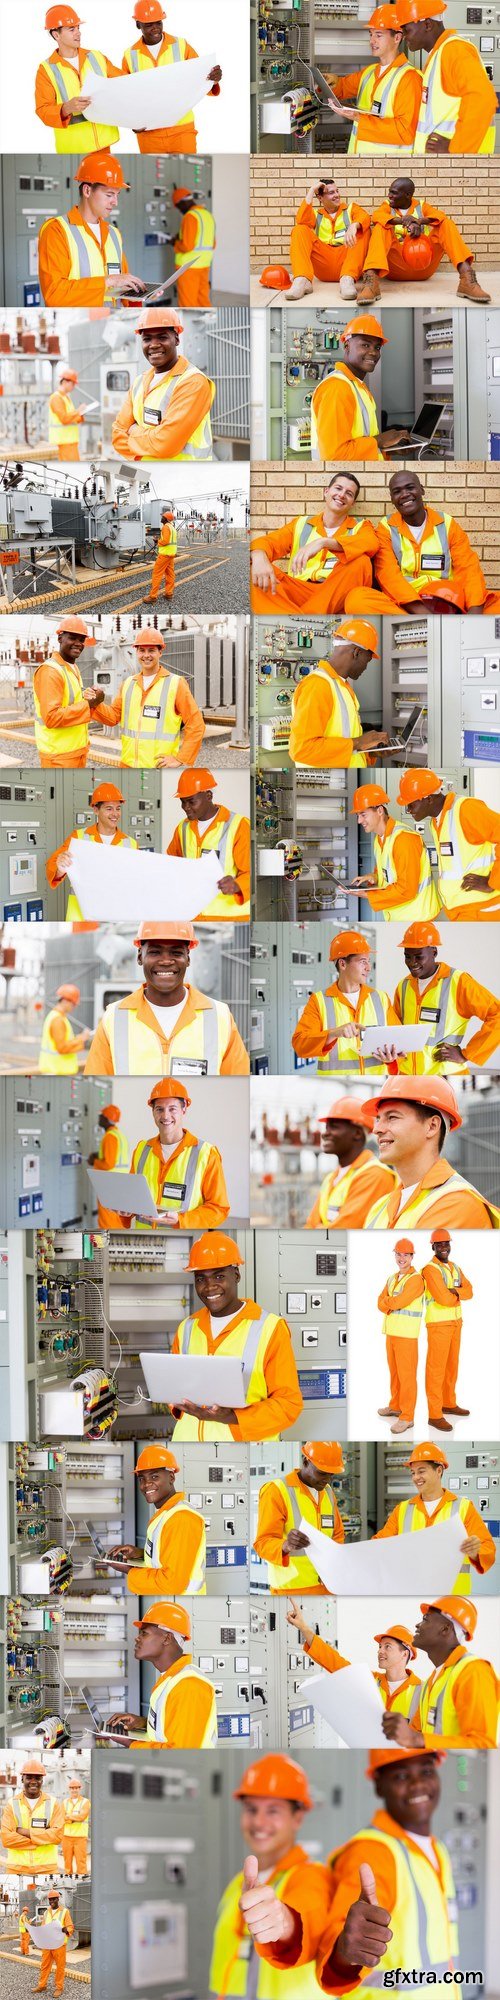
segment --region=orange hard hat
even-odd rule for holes
[[[74,384],[78,383],[79,378],[77,372],[71,368],[63,365],[60,372],[60,381],[66,380],[71,382]]]
[[[461,1626],[468,1641],[472,1639],[477,1623],[477,1609],[470,1599],[451,1595],[427,1602],[421,1603],[420,1609],[424,1614],[430,1610],[436,1609]]]
[[[380,29],[387,28],[392,32],[397,31],[399,24],[396,20],[396,10],[393,4],[389,4],[389,0],[385,3],[376,7],[367,24],[369,28]]]
[[[446,10],[447,0],[398,0],[394,10],[397,16],[398,26],[402,28],[412,23],[416,23],[420,21],[437,17]]]
[[[121,804],[125,802],[124,795],[119,788],[112,783],[105,781],[95,788],[90,800],[90,805],[97,806],[104,803],[117,803]]]
[[[310,1810],[313,1804],[306,1775],[300,1766],[289,1756],[281,1753],[272,1752],[263,1756],[259,1761],[248,1766],[233,1794],[234,1798],[250,1798],[259,1797],[284,1800],[299,1804],[306,1810]]]
[[[45,19],[45,29],[51,31],[66,26],[81,26],[81,20],[74,8],[65,4],[59,4],[50,6],[47,11]]]
[[[100,1117],[106,1116],[113,1124],[119,1122],[121,1117],[121,1111],[119,1107],[111,1102],[101,1107]]]
[[[164,635],[158,629],[147,626],[140,629],[134,639],[134,644],[136,648],[148,647],[155,645],[162,651],[165,643]]]
[[[431,921],[425,922],[415,922],[409,925],[400,941],[400,948],[413,947],[419,949],[428,946],[434,946],[440,949],[441,943],[440,933]]]
[[[441,780],[432,770],[420,768],[407,770],[401,776],[397,803],[401,805],[407,805],[439,792],[441,788]]]
[[[439,1111],[447,1122],[449,1131],[460,1129],[462,1122],[455,1094],[448,1080],[442,1077],[397,1075],[388,1079],[376,1096],[369,1101],[375,1117],[381,1104],[397,1099],[414,1102],[432,1110]]]
[[[360,334],[375,338],[383,344],[387,344],[382,328],[378,320],[371,314],[364,313],[348,321],[341,333],[340,338],[343,343],[353,335]]]
[[[365,1771],[365,1777],[372,1778],[380,1768],[418,1758],[431,1754],[438,1763],[444,1761],[445,1753],[423,1748],[408,1749],[399,1746],[394,1748],[371,1750],[369,1754],[368,1764]]]
[[[168,1077],[162,1079],[154,1085],[148,1100],[149,1106],[158,1101],[163,1101],[169,1099],[180,1099],[189,1107],[192,1101],[187,1092],[185,1085],[175,1078]]]
[[[88,627],[85,622],[81,617],[71,614],[63,615],[60,624],[56,627],[57,636],[61,636],[64,631],[76,635],[88,638],[89,636]]]
[[[344,956],[370,953],[371,948],[369,943],[362,933],[355,930],[347,930],[335,934],[331,942],[329,952],[329,959],[334,962]]]
[[[286,268],[282,265],[269,265],[264,268],[260,278],[260,283],[264,288],[276,290],[288,290],[291,286],[292,280]]]
[[[409,236],[404,236],[401,248],[403,261],[410,271],[417,277],[425,274],[433,264],[434,254],[432,243],[424,236],[413,238]]]
[[[145,1446],[141,1451],[135,1466],[135,1474],[151,1469],[166,1469],[177,1472],[179,1471],[179,1464],[173,1452],[163,1443],[152,1443]]]
[[[449,1241],[450,1230],[443,1227],[436,1227],[431,1235],[431,1244],[432,1244],[442,1241]]]
[[[145,1625],[152,1625],[159,1626],[184,1638],[189,1639],[191,1635],[191,1622],[188,1612],[180,1605],[176,1603],[167,1603],[163,1602],[156,1602],[149,1608],[141,1619],[133,1622],[135,1626],[139,1628]]]
[[[61,984],[57,990],[56,997],[58,1000],[65,999],[76,1005],[80,999],[80,990],[78,986],[74,984]]]
[[[82,160],[74,177],[79,184],[87,183],[112,189],[118,192],[129,188],[129,183],[125,180],[122,168],[119,161],[104,150],[96,152]]]
[[[171,194],[171,200],[174,205],[179,205],[183,200],[190,199],[196,200],[196,196],[193,190],[187,187],[176,187]]]
[[[153,306],[144,310],[140,319],[137,324],[136,331],[140,332],[163,328],[173,329],[179,333],[183,332],[183,324],[176,309],[172,307],[165,307]]]
[[[143,943],[163,939],[171,939],[189,943],[190,948],[194,948],[197,944],[192,923],[175,920],[146,920],[141,924],[137,937],[132,941],[138,946]]]
[[[394,1246],[395,1251],[398,1251],[409,1254],[413,1254],[414,1250],[414,1244],[409,1238],[403,1237],[397,1240]]]
[[[404,1625],[395,1624],[381,1632],[375,1634],[374,1639],[378,1644],[384,1638],[393,1638],[408,1649],[412,1658],[415,1659],[417,1655],[410,1632]]]
[[[305,1457],[321,1471],[340,1474],[345,1470],[342,1448],[338,1442],[309,1441],[302,1444],[302,1455]]]
[[[318,1119],[318,1123],[327,1122],[332,1119],[355,1124],[367,1130],[372,1130],[374,1123],[374,1112],[368,1103],[363,1103],[347,1095],[334,1101],[325,1114]]]
[[[368,651],[372,657],[379,658],[378,641],[378,636],[373,625],[367,621],[360,618],[343,619],[336,628],[334,638],[342,638],[351,642]]]
[[[380,784],[365,784],[357,787],[354,792],[352,805],[350,809],[351,813],[358,813],[382,805],[389,804],[389,795]]]
[[[218,1231],[205,1232],[193,1243],[186,1266],[181,1267],[186,1270],[205,1270],[229,1266],[241,1266],[245,1261],[243,1255],[234,1239]]]
[[[202,769],[188,768],[181,773],[176,790],[176,796],[182,799],[216,788],[218,780],[208,769]]]
[[[416,1463],[437,1463],[442,1465],[445,1470],[449,1463],[442,1449],[429,1440],[413,1447],[410,1458],[404,1462],[406,1467],[411,1468]]]
[[[23,1777],[27,1775],[45,1776],[45,1768],[39,1758],[34,1755],[30,1755],[25,1760],[22,1766],[20,1775]]]
[[[162,521],[172,521],[175,519],[175,515],[173,511],[168,509],[162,509]]]
[[[141,24],[148,24],[165,18],[165,13],[160,3],[160,0],[136,0],[133,12],[135,20]]]

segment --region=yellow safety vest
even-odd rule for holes
[[[24,1936],[29,1935],[28,1921],[25,1916],[21,1913],[19,1917],[19,1935]]]
[[[435,134],[451,140],[454,135],[461,106],[461,98],[445,92],[442,82],[442,60],[446,43],[433,49],[429,55],[422,74],[423,85],[419,115],[412,152],[417,155],[426,154],[428,138]],[[495,117],[477,150],[478,154],[493,154],[495,150]],[[470,42],[458,34],[454,34],[454,44],[460,43],[465,51],[470,52]]]
[[[452,1738],[461,1734],[460,1724],[453,1699],[453,1690],[465,1669],[469,1664],[469,1655],[464,1653],[459,1660],[450,1665],[445,1662],[441,1668],[422,1685],[420,1697],[419,1727],[423,1733]]]
[[[314,232],[318,240],[334,248],[340,247],[345,242],[347,230],[353,220],[352,211],[353,203],[348,203],[345,208],[338,210],[334,219],[321,210],[316,215]]]
[[[318,1507],[314,1503],[306,1486],[290,1486],[285,1479],[277,1479],[272,1481],[286,1507],[286,1518],[283,1539],[294,1529],[299,1529],[302,1518],[333,1540],[340,1517],[332,1487],[326,1488],[318,1496]],[[268,1585],[274,1593],[289,1594],[292,1587],[294,1591],[317,1589],[319,1581],[318,1573],[307,1552],[294,1551],[290,1558],[289,1566],[274,1564],[267,1559]],[[267,1481],[262,1491],[266,1490]]]
[[[453,572],[449,538],[453,516],[444,512],[442,521],[435,523],[431,529],[428,524],[418,547],[387,517],[382,517],[381,524],[389,530],[393,551],[404,578],[411,583],[416,590],[424,590],[434,581],[453,580]]]
[[[326,1176],[321,1187],[319,1197],[319,1210],[321,1223],[326,1227],[333,1221],[336,1215],[345,1205],[355,1176],[359,1179],[373,1169],[376,1163],[374,1155],[362,1163],[356,1162],[337,1178],[334,1172]]]
[[[418,1022],[429,1023],[429,1041],[425,1050],[417,1054],[399,1057],[399,1073],[414,1075],[436,1072],[435,1047],[444,1040],[459,1043],[469,1022],[458,1007],[457,995],[461,974],[458,970],[438,966],[434,978],[427,983],[422,994],[417,993],[410,977],[404,978],[398,986],[396,996],[399,1002],[402,1024],[408,1025]],[[446,1073],[467,1073],[467,1063],[461,1062],[446,1062]]]
[[[343,1072],[350,1070],[359,1075],[367,1074],[386,1075],[386,1066],[377,1064],[374,1058],[367,1057],[365,1061],[359,1052],[353,1053],[353,1042],[351,1038],[341,1039],[325,1057],[317,1057],[317,1075],[334,1075],[340,1068]],[[352,1023],[353,1011],[346,1002],[339,988],[332,993],[319,991],[314,996],[318,1006],[324,1031],[331,1033],[343,1022]],[[355,1020],[364,1026],[378,1026],[385,1029],[390,1002],[388,993],[370,989],[356,1010]]]
[[[381,912],[385,921],[421,920],[433,918],[440,909],[440,899],[432,876],[429,854],[422,842],[420,862],[418,891],[414,901],[387,908]],[[382,888],[395,884],[398,878],[394,858],[394,847],[397,837],[406,830],[401,822],[397,822],[386,834],[383,846],[377,834],[374,840],[374,857],[377,875],[377,887]]]
[[[53,1912],[49,1907],[44,1911],[41,1917],[36,1920],[45,1926],[55,1923],[64,1929],[69,1919],[72,1929],[72,1921],[70,1917],[70,1913],[65,1906],[61,1905]]]
[[[76,922],[82,920],[82,913],[76,894],[72,890],[68,898],[65,920]],[[73,829],[71,839],[86,840],[97,842],[96,828]],[[137,849],[138,843],[136,839],[119,833],[113,840],[112,845],[122,845],[130,849]],[[97,844],[105,844],[98,842]]]
[[[163,419],[170,404],[175,401],[175,394],[180,382],[184,383],[188,377],[200,379],[200,370],[189,362],[180,368],[178,360],[174,369],[145,391],[145,375],[137,376],[132,386],[131,395],[134,423],[155,430]],[[182,450],[171,455],[170,462],[207,460],[213,458],[213,444],[210,416],[208,412],[196,427]],[[210,382],[211,394],[211,408],[215,395],[215,384]]]
[[[188,1583],[182,1588],[192,1594],[206,1595],[205,1571],[206,1567],[206,1532],[203,1517],[186,1502],[179,1498],[176,1502],[175,1508],[160,1508],[153,1515],[149,1523],[144,1548],[143,1562],[146,1567],[162,1568],[160,1551],[163,1532],[166,1527],[183,1513],[193,1514],[202,1527],[203,1533],[199,1548]]]
[[[192,1663],[187,1662],[179,1670],[172,1681],[168,1678],[168,1672],[160,1676],[151,1693],[147,1722],[146,1739],[168,1744],[168,1702],[181,1683],[189,1682],[192,1684],[200,1681],[206,1686],[206,1677],[197,1670]],[[212,1690],[212,1699],[210,1711],[200,1747],[215,1747],[217,1742],[217,1718],[215,1694]]]
[[[49,447],[58,449],[60,445],[77,445],[79,441],[79,426],[78,422],[64,424],[59,417],[53,407],[53,396],[49,401]],[[57,391],[64,404],[65,412],[69,415],[76,411],[72,399],[69,395],[63,395],[63,391]]]
[[[116,1126],[112,1126],[112,1130],[118,1146],[118,1155],[112,1171],[117,1172],[117,1171],[124,1172],[128,1171],[129,1161],[129,1145],[123,1133]],[[107,1135],[103,1133],[97,1151],[97,1157],[103,1160],[105,1139]]]
[[[70,1022],[60,1014],[60,1010],[55,1006],[48,1013],[43,1024],[38,1068],[40,1074],[53,1075],[76,1075],[78,1071],[78,1052],[74,1052],[73,1045],[75,1038]],[[67,1035],[67,1052],[60,1053],[55,1047],[51,1033],[53,1021],[64,1019]]]
[[[450,1971],[458,1949],[457,1909],[451,1864],[447,1849],[438,1839],[433,1842],[440,1866],[440,1875],[422,1852],[380,1829],[375,1822],[374,1826],[362,1830],[349,1841],[349,1850],[358,1849],[360,1861],[371,1861],[370,1848],[382,1845],[392,1856],[396,1873],[396,1892],[390,1920],[392,1936],[385,1953],[376,1968],[370,1968],[355,1990],[366,2000],[386,1987],[386,1973],[404,1967],[424,1972],[433,1972],[439,1977]],[[336,1852],[329,1858],[334,1880]],[[450,1992],[447,1986],[433,1988],[434,1992]]]
[[[185,819],[177,829],[183,857],[197,859],[203,852],[215,851],[218,855],[222,877],[226,875],[235,878],[234,847],[237,834],[243,820],[243,815],[233,812],[228,820],[209,823],[207,830],[196,835],[192,825]],[[250,920],[250,900],[243,902],[236,896],[227,896],[218,892],[202,912],[203,921],[215,918],[229,920]]]
[[[396,1311],[384,1315],[382,1326],[382,1333],[387,1338],[418,1339],[422,1317],[423,1305],[423,1294],[409,1306],[402,1306]],[[392,1298],[403,1290],[406,1280],[410,1273],[400,1274],[399,1272],[389,1277],[387,1288]]]
[[[131,74],[148,69],[153,69],[186,60],[187,43],[184,37],[179,37],[167,48],[161,51],[156,60],[151,56],[145,44],[138,48],[133,46],[125,51],[123,65]],[[191,110],[181,118],[175,120],[175,129],[184,125],[192,125],[194,114]]]
[[[378,1687],[384,1708],[389,1708],[391,1713],[399,1713],[410,1719],[415,1714],[419,1700],[421,1683],[419,1681],[416,1686],[409,1680],[400,1687],[397,1693],[389,1703],[384,1690],[381,1684],[384,1677],[383,1673],[375,1669],[373,1677]]]
[[[376,76],[378,64],[370,64],[363,72],[359,85],[356,103],[358,110],[370,115],[378,116],[381,129],[383,119],[392,120],[398,87],[403,73],[403,65],[383,73],[373,89],[373,83]],[[410,154],[413,150],[411,146],[405,147],[396,142],[385,146],[377,141],[360,140],[357,136],[357,127],[356,122],[352,128],[347,152],[360,155],[387,154],[394,155],[395,150],[402,154]]]
[[[175,1030],[168,1056],[162,1048],[159,1037],[145,1022],[140,1021],[133,1010],[114,1002],[105,1012],[104,1020],[111,1047],[114,1075],[171,1075],[219,1075],[231,1032],[231,1015],[227,1004],[210,999],[188,1024]]]
[[[178,542],[177,529],[169,524],[165,524],[162,529],[158,543],[158,554],[175,556],[177,552]]]
[[[203,1180],[210,1160],[211,1146],[209,1142],[197,1142],[192,1145],[185,1145],[172,1162],[168,1164],[167,1173],[160,1196],[160,1163],[153,1149],[155,1142],[148,1140],[137,1145],[132,1155],[131,1172],[143,1174],[158,1208],[189,1210],[198,1207],[203,1199]],[[146,1220],[143,1227],[149,1226]]]
[[[80,1800],[73,1802],[69,1797],[65,1802],[66,1820],[63,1831],[64,1837],[69,1838],[88,1838],[90,1802]],[[75,1813],[81,1809],[83,1803],[87,1804],[87,1810],[84,1818],[77,1818]],[[71,1809],[74,1808],[74,1816]]]
[[[436,1203],[440,1190],[435,1188],[424,1189],[414,1194],[408,1202],[403,1201],[395,1224],[388,1222],[389,1205],[391,1196],[384,1196],[374,1203],[365,1220],[364,1228],[377,1228],[400,1227],[403,1221],[414,1227],[422,1226],[422,1221],[426,1214]],[[453,1172],[447,1180],[442,1193],[447,1197],[463,1190],[468,1193],[477,1193],[470,1183],[457,1172]],[[500,1228],[500,1210],[483,1196],[482,1200],[493,1228]],[[401,1191],[404,1198],[404,1188]]]
[[[465,1523],[469,1505],[467,1498],[460,1500],[451,1495],[443,1498],[437,1511],[424,1522],[416,1500],[409,1498],[399,1503],[397,1529],[397,1534],[426,1531],[432,1527],[435,1521],[439,1523],[457,1516]],[[471,1568],[469,1559],[464,1557],[461,1567],[452,1586],[452,1594],[457,1594],[462,1596],[471,1594]]]
[[[194,217],[197,227],[196,241],[194,249],[188,250],[176,249],[174,253],[174,260],[176,268],[181,269],[189,262],[194,270],[209,269],[212,262],[216,238],[215,231],[215,224],[213,216],[206,208],[197,205],[189,210],[190,217]],[[191,263],[196,256],[196,264]]]
[[[57,104],[61,107],[77,96],[90,96],[95,87],[94,78],[107,78],[106,58],[98,51],[86,51],[80,71],[58,54],[56,60],[45,60],[41,66],[55,89]],[[78,114],[55,130],[55,147],[57,153],[70,155],[80,153],[87,156],[95,151],[106,150],[117,142],[120,136],[119,129],[114,125],[95,124],[84,115]]]
[[[35,714],[35,739],[38,752],[44,755],[63,759],[66,754],[88,749],[89,733],[88,721],[80,721],[76,724],[57,728],[48,728],[42,721],[41,709],[35,681],[33,687],[33,698]],[[45,665],[56,668],[63,681],[60,704],[64,708],[80,703],[85,697],[85,691],[80,673],[76,665],[70,665],[58,658],[51,658]]]
[[[246,1406],[267,1400],[268,1392],[265,1371],[265,1362],[268,1348],[280,1316],[263,1308],[257,1318],[235,1315],[235,1320],[226,1326],[217,1352],[225,1357],[230,1356],[241,1357],[243,1364],[243,1383],[244,1401]],[[184,1415],[175,1424],[173,1439],[184,1442],[189,1440],[204,1441],[230,1439],[230,1427],[225,1424],[214,1423]],[[199,1318],[196,1314],[181,1321],[177,1332],[180,1353],[206,1354],[210,1351],[206,1334],[200,1326]],[[279,1431],[272,1435],[279,1438]]]
[[[320,660],[312,670],[312,675],[307,678],[327,682],[332,698],[332,705],[330,715],[324,729],[324,740],[340,736],[346,739],[356,739],[362,734],[363,728],[360,715],[359,701],[347,681],[338,681],[333,679],[325,664]],[[363,753],[353,753],[346,762],[346,769],[355,766],[366,769],[367,759]],[[293,691],[291,709],[293,719],[300,693],[299,687]],[[311,768],[296,757],[292,759],[296,769]]]
[[[66,239],[70,257],[69,281],[81,281],[105,278],[109,275],[121,274],[123,267],[123,245],[120,231],[115,224],[108,222],[107,227],[108,232],[104,251],[92,232],[88,232],[83,224],[70,220],[69,216],[59,216],[58,222]],[[109,304],[111,295],[104,291],[104,301]]]
[[[121,763],[127,767],[156,768],[166,757],[178,759],[182,726],[182,719],[175,708],[180,679],[179,675],[166,673],[151,684],[143,703],[142,676],[133,674],[124,681],[122,692],[121,740]]]
[[[351,435],[353,439],[363,437],[377,437],[379,433],[379,421],[375,399],[365,384],[355,378],[347,369],[347,365],[340,361],[336,363],[331,375],[325,379],[335,386],[337,380],[346,381],[354,399],[354,411]],[[318,448],[318,435],[315,405],[316,390],[314,390],[311,403],[311,445],[313,450]]]
[[[327,549],[322,549],[310,557],[301,573],[302,580],[311,580],[321,582],[335,569],[339,559],[336,553]],[[294,522],[292,544],[288,564],[288,574],[291,574],[291,566],[294,556],[309,543],[313,544],[318,538],[318,531],[313,522],[305,515],[299,515]],[[359,533],[363,524],[355,521],[347,530],[344,526],[343,532],[352,537]]]
[[[426,236],[431,234],[434,226],[432,217],[425,218],[423,212],[423,204],[418,200],[413,200],[405,214],[413,221],[418,221],[421,226],[421,232]],[[391,226],[396,239],[403,240],[407,233],[406,222],[402,217],[399,211],[391,211],[391,215],[387,226]]]
[[[480,874],[487,880],[495,863],[495,847],[492,840],[472,844],[466,839],[461,823],[460,806],[467,801],[467,794],[454,796],[451,804],[440,817],[439,832],[436,820],[432,819],[431,824],[434,846],[430,851],[431,860],[437,866],[439,892],[442,906],[447,910],[467,907],[467,902],[477,903],[477,892],[462,889],[462,878],[469,872]],[[480,897],[483,909],[500,913],[500,892],[492,891],[489,897]]]
[[[32,1844],[23,1847],[22,1854],[20,1849],[7,1849],[7,1856],[5,1865],[16,1873],[24,1873],[37,1868],[48,1872],[59,1867],[59,1840],[53,1845],[37,1845],[36,1838],[37,1828],[45,1832],[49,1829],[56,1809],[56,1800],[43,1795],[37,1800],[32,1810],[23,1794],[15,1794],[11,1801],[12,1809],[18,1830],[29,1831],[33,1837]]]
[[[448,1323],[462,1318],[462,1309],[459,1299],[448,1305],[441,1304],[435,1301],[430,1292],[426,1286],[425,1295],[426,1323]],[[437,1266],[446,1289],[450,1291],[459,1285],[461,1273],[458,1267],[451,1262],[444,1266],[438,1261]]]
[[[299,2000],[317,2000],[319,1989],[313,1964],[278,1970],[259,1958],[240,1912],[239,1903],[243,1887],[243,1874],[239,1873],[229,1884],[220,1901],[216,1918],[209,1982],[208,2000],[258,2000],[288,2000],[289,1994]],[[286,1889],[298,1863],[281,1873],[277,1870],[271,1877],[273,1890],[280,1901],[286,1900]]]

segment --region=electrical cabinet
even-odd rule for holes
[[[255,1231],[255,1268],[256,1296],[285,1318],[290,1326],[305,1409],[287,1436],[317,1438],[346,1436],[347,1297],[346,1284],[346,1239],[336,1232],[334,1241],[325,1234],[285,1228]]]
[[[298,1057],[292,1047],[292,1034],[312,992],[325,990],[335,981],[335,968],[329,956],[333,930],[332,920],[318,918],[317,923],[253,924],[251,951],[257,969],[253,983],[251,1067],[254,1074],[269,1073],[283,1075],[308,1070],[313,1075],[317,1074],[317,1058]],[[366,934],[373,950],[369,979],[376,985],[375,952],[375,932],[373,924]]]
[[[74,177],[80,161],[74,156],[59,157],[45,151],[35,158],[29,154],[4,155],[1,168],[3,217],[3,300],[6,304],[31,306],[39,304],[37,243],[42,222],[52,216],[67,213],[74,204]],[[130,188],[117,213],[118,225],[123,229],[130,269],[140,273],[147,286],[157,284],[160,276],[174,271],[173,251],[165,244],[165,236],[177,231],[177,212],[170,199],[175,184],[176,166],[168,157],[138,158],[131,156],[126,168]],[[212,206],[212,161],[207,155],[185,160],[184,184],[203,194],[204,204]],[[77,369],[79,358],[88,362],[88,349],[75,331],[76,342],[81,341],[81,355],[71,361]]]
[[[449,1465],[442,1483],[459,1498],[469,1500],[484,1518],[496,1542],[500,1536],[500,1445],[495,1442],[477,1445],[472,1440],[461,1443],[454,1440],[445,1447]],[[415,1497],[415,1487],[407,1464],[409,1448],[392,1444],[377,1446],[377,1528],[382,1527],[389,1514],[399,1501]],[[472,1596],[498,1595],[498,1577],[496,1564],[485,1575],[471,1568]]]

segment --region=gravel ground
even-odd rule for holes
[[[217,724],[208,722],[198,761],[202,763],[209,755],[215,762],[218,770],[227,769],[238,769],[247,770],[249,765],[249,748],[230,745],[227,732],[223,732]],[[39,760],[34,743],[30,743],[25,740],[24,733],[20,733],[19,737],[11,736],[7,739],[0,735],[0,770],[11,770],[19,774],[22,782],[22,772],[27,769],[39,769]],[[0,703],[0,725],[2,718],[2,709]],[[88,761],[92,766],[92,752]],[[104,766],[101,771],[98,775],[104,775]]]
[[[1,2000],[26,2000],[32,1993],[37,1983],[40,1955],[32,1953],[27,1961],[15,1956],[15,1942],[0,1949],[0,1992]],[[76,2000],[77,1993],[82,1995],[90,1990],[90,1957],[87,1952],[80,1960],[81,1971],[87,1973],[87,1978],[76,1979],[71,1975],[70,1966],[71,1954],[68,1954],[65,1988],[65,1994]],[[54,1980],[52,1973],[48,1988],[48,2000],[53,2000]]]
[[[201,615],[206,614],[247,612],[249,607],[249,572],[247,543],[229,543],[226,549],[216,543],[197,547],[187,564],[179,564],[175,592],[171,604],[172,610]],[[80,570],[76,590],[69,586],[39,597],[25,596],[17,609],[32,612],[38,608],[42,615],[54,617],[62,607],[69,612],[122,612],[140,609],[149,593],[153,565],[142,562],[110,581],[109,588],[102,580],[102,571],[98,581]],[[158,610],[166,609],[166,600],[160,596],[157,601]]]

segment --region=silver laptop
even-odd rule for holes
[[[87,1172],[97,1200],[104,1207],[126,1215],[135,1215],[148,1220],[157,1219],[157,1207],[147,1180],[142,1174],[132,1173],[128,1174],[115,1171],[101,1171],[88,1167]]]

